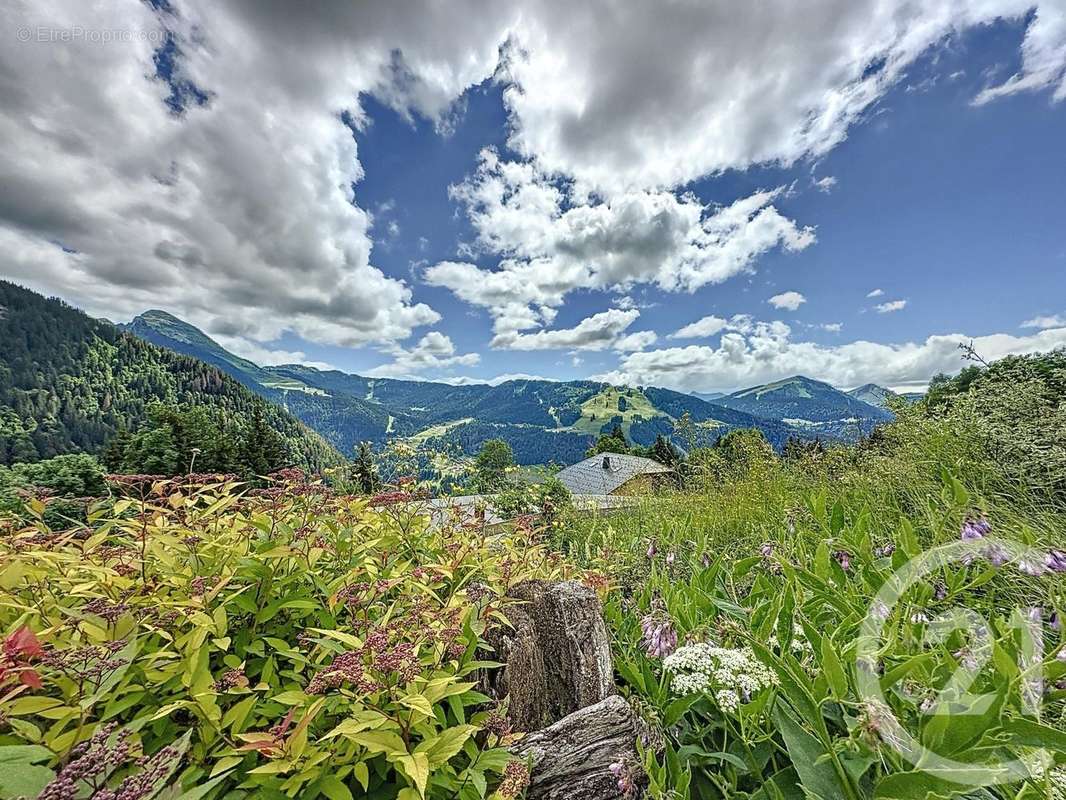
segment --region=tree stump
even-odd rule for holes
[[[624,699],[615,694],[594,705],[579,710],[543,730],[528,734],[510,750],[516,755],[531,760],[530,782],[526,797],[530,800],[618,800],[623,797],[617,778],[609,769],[613,763],[623,763],[643,780],[643,774],[638,768],[637,740],[646,738],[645,727]]]
[[[594,591],[579,582],[570,581],[553,583],[540,580],[530,580],[514,586],[507,596],[523,601],[506,607],[507,618],[513,627],[500,626],[487,633],[487,638],[496,651],[496,659],[506,665],[487,677],[488,692],[498,698],[509,697],[508,714],[514,731],[532,731],[547,727],[578,710],[598,703],[614,693],[613,669],[608,636],[599,600]]]

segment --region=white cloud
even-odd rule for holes
[[[880,288],[876,288],[871,291],[867,293],[866,298],[874,298],[879,297],[884,295],[884,291]]]
[[[1021,74],[980,96],[981,103],[1007,92],[1051,88],[1056,98],[1065,93],[1066,38],[1060,0],[959,0],[949,3],[867,0],[828,0],[814,4],[777,0],[742,5],[721,0],[663,7],[655,3],[527,4],[522,26],[515,31],[505,75],[517,84],[506,96],[514,120],[510,146],[537,160],[546,171],[576,177],[580,187],[610,194],[637,189],[676,187],[704,175],[761,163],[788,163],[826,153],[846,138],[848,131],[923,53],[963,30],[1007,17],[1017,21],[1039,6],[1026,34]]]
[[[1066,327],[1066,316],[1055,314],[1057,315],[1037,316],[1023,322],[1020,327],[1025,328],[1033,328],[1042,329],[1062,327]]]
[[[638,310],[609,309],[585,318],[574,327],[542,330],[531,333],[522,333],[513,329],[498,333],[491,342],[494,348],[526,351],[556,349],[587,350],[600,350],[613,349],[621,351],[639,350],[654,343],[657,337],[654,332],[646,331],[625,335],[625,331],[641,316]]]
[[[843,325],[843,323],[836,322],[838,323],[825,323],[820,325],[819,327],[826,332],[837,333],[841,332]]]
[[[172,89],[155,75],[153,40],[137,37],[129,41],[14,42],[0,50],[0,234],[8,277],[63,296],[95,314],[123,319],[158,305],[200,322],[209,333],[268,343],[288,329],[307,339],[344,345],[397,340],[440,318],[431,308],[414,300],[410,286],[373,266],[368,213],[353,203],[352,187],[362,176],[356,144],[340,115],[345,110],[357,124],[363,119],[357,95],[381,85],[395,47],[416,52],[427,70],[439,63],[439,86],[420,97],[421,108],[439,110],[468,83],[492,70],[496,53],[482,44],[485,31],[455,32],[457,49],[448,53],[436,49],[432,13],[422,23],[359,4],[318,14],[299,14],[279,6],[222,6],[212,3],[174,2],[176,13],[155,12],[145,2],[120,1],[106,4],[55,2],[5,4],[0,14],[3,28],[158,31],[169,26],[178,44],[177,77],[194,82],[211,96],[208,102],[175,115],[164,102]]]
[[[163,306],[214,334],[270,343],[289,330],[308,340],[345,345],[401,341],[440,318],[403,280],[385,274],[374,263],[369,214],[358,204],[362,165],[350,129],[368,124],[359,97],[372,94],[407,117],[422,113],[444,133],[452,127],[462,92],[496,74],[505,84],[510,142],[525,162],[490,169],[473,182],[501,182],[509,194],[464,200],[485,216],[480,245],[502,259],[492,273],[461,263],[430,270],[435,279],[481,306],[490,294],[504,299],[496,331],[519,331],[548,325],[569,290],[646,283],[688,292],[749,270],[771,248],[803,249],[814,237],[772,206],[778,191],[760,192],[716,210],[672,191],[696,178],[759,163],[787,164],[830,151],[923,52],[960,31],[1004,17],[1028,21],[1020,72],[975,98],[981,104],[1008,93],[1049,88],[1055,101],[1066,95],[1066,32],[1059,0],[959,0],[950,4],[889,0],[827,0],[816,5],[780,0],[741,6],[721,0],[669,6],[647,3],[572,2],[337,3],[306,8],[295,4],[172,0],[173,14],[134,0],[99,3],[42,0],[0,5],[0,28],[172,30],[176,41],[175,78],[204,89],[210,101],[175,114],[165,105],[172,88],[155,77],[154,42],[148,37],[119,42],[6,42],[0,53],[0,236],[5,276],[68,299],[95,314],[124,320],[148,307]],[[464,281],[491,284],[483,292]]]
[[[511,373],[507,374],[502,374],[488,379],[478,378],[467,376],[458,376],[443,378],[439,381],[455,385],[479,385],[483,384],[493,386],[497,386],[503,383],[511,381],[541,381],[556,382],[557,379],[526,373]]]
[[[982,105],[1000,97],[1020,92],[1042,90],[1048,87],[1053,87],[1052,99],[1057,102],[1066,99],[1066,7],[1061,2],[1053,3],[1039,3],[1033,19],[1028,26],[1022,46],[1022,69],[1000,85],[987,87],[974,100],[975,105]]]
[[[831,346],[792,340],[792,329],[782,323],[749,322],[743,329],[724,333],[717,347],[696,345],[647,351],[624,356],[617,370],[597,377],[616,383],[663,386],[686,391],[727,391],[801,374],[839,386],[854,386],[869,382],[896,387],[924,385],[937,372],[955,372],[964,364],[958,344],[971,341],[982,358],[992,360],[1006,355],[1047,351],[1066,345],[1066,327],[1048,329],[1030,336],[1016,337],[1005,333],[974,338],[961,334],[929,336],[925,341],[899,344],[885,344],[863,341]]]
[[[798,309],[802,304],[806,302],[806,298],[801,293],[794,291],[788,291],[769,298],[767,302],[776,308],[794,311]]]
[[[667,337],[673,339],[710,337],[724,330],[728,324],[727,320],[713,315],[709,315],[702,318],[681,328]]]
[[[770,249],[803,250],[815,240],[813,230],[799,227],[771,205],[782,190],[761,191],[721,208],[706,207],[692,196],[678,197],[668,192],[633,192],[585,205],[573,205],[568,190],[527,162],[502,161],[493,150],[485,150],[475,175],[451,190],[454,197],[463,202],[478,236],[477,247],[500,257],[497,270],[487,270],[465,262],[442,262],[428,268],[423,277],[428,284],[448,287],[463,301],[489,309],[495,318],[496,346],[505,346],[509,334],[547,324],[552,311],[562,305],[567,294],[575,289],[625,289],[636,284],[653,284],[665,291],[692,291],[753,269],[753,260]]]
[[[837,185],[838,181],[836,177],[832,176],[825,176],[816,180],[812,180],[812,185],[820,191],[824,193],[829,193]]]
[[[416,379],[443,370],[450,370],[460,366],[476,366],[480,361],[480,355],[476,353],[456,355],[454,345],[450,337],[437,331],[431,331],[423,336],[415,346],[409,349],[393,346],[386,350],[393,357],[393,361],[363,373],[370,377],[384,377]]]
[[[290,364],[301,364],[323,370],[332,370],[337,368],[328,363],[309,359],[304,351],[290,351],[266,347],[239,337],[225,336],[219,336],[215,339],[225,349],[260,366],[272,366]]]
[[[885,314],[903,310],[907,304],[907,300],[903,299],[889,301],[875,305],[875,309],[878,313]]]

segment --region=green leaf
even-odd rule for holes
[[[44,747],[36,745],[11,745],[0,747],[0,797],[6,798],[23,797],[36,797],[41,791],[54,777],[53,771],[47,767],[39,766],[38,762],[50,760],[53,756],[52,752]]]
[[[1010,743],[1017,746],[1046,748],[1060,753],[1066,753],[1066,732],[1025,719],[1011,719],[1003,722],[1001,727],[1010,737]]]
[[[419,797],[424,797],[430,769],[426,753],[416,753],[402,756],[396,759],[396,763],[402,765],[404,771],[417,787]]]
[[[407,754],[407,749],[402,739],[397,734],[386,731],[365,731],[347,736],[350,740],[362,745],[373,753],[384,753],[388,756]]]
[[[847,795],[831,762],[827,758],[828,752],[817,738],[805,730],[795,719],[790,712],[779,706],[774,711],[774,719],[783,737],[790,757],[805,790],[814,795],[827,800],[846,797]]]
[[[697,693],[678,698],[669,704],[665,710],[663,716],[663,726],[668,728],[676,724],[690,707],[703,696]]]
[[[436,737],[424,741],[418,745],[415,752],[425,752],[428,758],[430,768],[434,769],[444,764],[461,751],[466,741],[477,731],[477,727],[472,725],[459,725],[445,730]]]
[[[324,794],[331,800],[352,800],[353,796],[351,792],[345,784],[338,778],[334,775],[328,773],[319,779],[316,785],[317,789]]]
[[[353,769],[353,773],[365,792],[368,788],[369,782],[369,771],[366,762],[358,762]]]
[[[847,698],[849,684],[845,671],[836,653],[835,648],[829,637],[825,635],[821,644],[822,668],[828,683],[834,695],[839,699]]]

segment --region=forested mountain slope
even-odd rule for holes
[[[155,404],[200,406],[235,427],[249,424],[258,409],[266,423],[282,435],[294,462],[314,468],[339,462],[339,454],[322,438],[276,404],[266,403],[242,384],[203,361],[169,351],[120,330],[109,322],[93,319],[57,299],[48,299],[8,282],[0,281],[0,463],[31,461],[72,452],[98,453],[118,430],[135,430],[147,419],[149,407]]]
[[[279,403],[349,456],[361,440],[378,444],[395,437],[452,443],[468,454],[476,451],[487,438],[503,438],[512,446],[519,464],[578,461],[598,434],[618,424],[635,443],[647,446],[660,434],[677,439],[674,427],[687,413],[701,442],[711,441],[735,428],[758,427],[775,446],[781,446],[790,435],[805,434],[794,427],[666,389],[619,387],[593,381],[511,380],[498,385],[478,384],[458,385],[436,382],[373,378],[301,365],[261,366],[231,354],[199,330],[166,312],[149,311],[133,320],[126,329],[155,343],[211,362],[261,395]]]

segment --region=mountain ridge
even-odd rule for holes
[[[781,380],[746,388],[720,398],[715,403],[761,417],[775,419],[812,432],[828,433],[840,438],[850,438],[868,433],[877,425],[891,420],[893,416],[891,412],[861,400],[826,383],[799,374]]]
[[[793,435],[813,435],[775,420],[762,418],[679,392],[655,387],[615,387],[599,381],[557,381],[517,379],[494,385],[477,383],[461,384],[370,377],[301,365],[260,366],[232,354],[198,329],[166,312],[145,312],[123,328],[160,345],[205,359],[263,396],[278,403],[328,439],[343,452],[351,453],[360,441],[382,442],[395,436],[448,439],[459,444],[465,452],[474,452],[485,438],[502,437],[512,445],[519,464],[578,461],[596,436],[618,423],[636,444],[650,445],[658,435],[674,436],[674,423],[687,413],[704,438],[713,438],[735,428],[758,427],[777,448]]]

